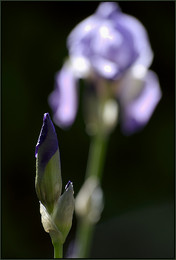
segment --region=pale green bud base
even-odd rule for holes
[[[42,225],[43,225],[45,231],[50,235],[54,249],[54,258],[62,258],[63,256],[63,245],[70,230],[72,224],[72,220],[74,208],[73,186],[70,184],[63,194],[58,200],[54,207],[54,211],[50,214],[42,203],[40,201],[40,209]]]
[[[53,221],[51,216],[48,213],[45,207],[40,202],[40,209],[42,224],[44,228],[45,231],[50,234],[50,235],[54,249],[54,258],[63,258],[63,243],[61,241],[63,240],[62,235],[58,229]]]

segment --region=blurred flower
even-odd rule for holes
[[[141,64],[147,66],[151,64],[153,56],[145,29],[139,21],[133,17],[122,13],[116,2],[106,2],[100,4],[96,12],[76,26],[68,37],[68,47],[71,58],[77,62],[87,64],[88,64],[87,69],[91,66],[96,73],[107,79],[117,79],[133,64]],[[81,63],[79,67],[83,67]]]
[[[94,85],[94,90],[96,98],[96,102],[102,106],[103,99],[103,108],[100,116],[103,120],[103,114],[107,112],[103,111],[110,97],[112,105],[115,98],[121,108],[112,113],[118,116],[118,111],[120,111],[120,116],[122,124],[122,130],[128,134],[132,133],[142,128],[148,121],[161,97],[161,93],[159,85],[158,78],[151,72],[146,72],[153,61],[153,53],[149,42],[147,33],[143,25],[135,18],[129,15],[122,13],[118,5],[114,2],[103,2],[98,7],[95,13],[83,21],[74,28],[68,37],[67,42],[69,53],[69,57],[61,70],[56,76],[56,83],[55,88],[49,97],[49,102],[54,114],[53,118],[56,124],[62,127],[67,127],[71,125],[75,118],[77,110],[77,87],[78,79],[82,78]],[[114,122],[110,122],[113,127],[118,118],[114,117]],[[111,114],[109,111],[110,105],[108,108],[108,114]],[[144,101],[146,105],[141,105]],[[116,107],[113,104],[112,109]],[[109,89],[107,92],[107,84]],[[107,122],[104,122],[105,127]]]

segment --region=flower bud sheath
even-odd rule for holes
[[[35,155],[36,159],[36,177],[35,182],[36,192],[39,199],[44,206],[45,206],[49,213],[51,213],[56,202],[61,193],[62,185],[60,163],[59,149],[58,144],[57,137],[54,126],[52,122],[48,113],[45,113],[43,119],[43,123],[42,127],[36,147]]]
[[[62,234],[62,239],[63,237],[62,243],[64,243],[67,236],[70,230],[72,225],[72,221],[74,208],[74,199],[73,195],[74,191],[73,190],[73,186],[71,182],[69,181],[65,188],[65,192],[63,194],[59,199],[53,213],[53,218],[54,222],[58,229]]]

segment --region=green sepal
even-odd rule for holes
[[[72,225],[72,221],[74,209],[74,204],[73,187],[71,183],[59,199],[54,209],[52,218],[59,231],[61,232],[63,240],[62,239],[62,243],[64,243],[67,236],[70,230]]]
[[[47,208],[48,213],[52,213],[54,206],[61,194],[62,186],[61,170],[60,165],[59,148],[51,158],[43,171],[38,164],[38,158],[37,156],[36,163],[36,173],[35,186],[37,195],[42,204]]]

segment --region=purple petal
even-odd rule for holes
[[[91,42],[92,54],[90,58],[93,68],[104,77],[110,79],[118,78],[127,69],[134,63],[138,56],[138,52],[136,51],[133,38],[130,32],[118,24],[116,29],[114,24],[110,21],[103,21]]]
[[[112,17],[112,16],[117,14],[118,11],[122,11],[121,10],[117,3],[113,2],[102,2],[98,7],[96,11],[96,15],[100,16],[102,18],[108,18]]]
[[[90,16],[78,24],[71,32],[68,36],[67,41],[67,48],[68,46],[70,56],[84,56],[84,57],[89,59],[90,55],[91,55],[92,51],[90,47],[91,41],[95,34],[97,30],[97,28],[100,22],[99,17],[98,19],[95,15],[91,15],[93,16]]]
[[[103,76],[107,79],[111,79],[115,77],[119,71],[119,67],[115,62],[109,61],[109,60],[97,55],[95,55],[91,57],[91,60],[93,68],[97,71],[97,73]]]
[[[122,115],[122,129],[125,134],[131,134],[141,129],[146,125],[153,113],[161,97],[161,92],[157,75],[153,72],[152,71],[148,71],[148,72],[144,80],[145,81],[140,81],[141,89],[141,91],[138,85],[138,94],[131,99],[131,101],[128,97],[125,101],[125,97],[121,94],[119,97],[121,105]],[[139,84],[140,83],[136,81],[132,82],[137,79],[131,79],[128,84],[129,85],[125,88],[130,90],[130,87],[134,88],[135,84]]]
[[[52,109],[54,114],[53,119],[55,123],[59,126],[64,128],[70,126],[73,122],[75,119],[76,114],[77,110],[78,101],[77,100],[77,80],[73,72],[70,68],[66,63],[60,72],[56,74],[55,81],[55,89],[50,95],[48,101]]]
[[[107,79],[117,79],[134,64],[140,64],[148,67],[152,61],[153,55],[148,38],[147,32],[141,23],[136,18],[122,13],[116,2],[105,2],[100,4],[96,12],[91,16],[84,20],[75,27],[70,34],[67,41],[69,52],[71,56],[83,56],[88,59],[94,71],[98,74]]]
[[[147,32],[145,28],[139,20],[132,16],[124,14],[121,15],[120,14],[117,22],[120,25],[125,29],[130,32],[133,37],[134,45],[135,48],[139,55],[135,63],[135,64],[139,64],[148,67],[151,65],[153,58],[153,53],[150,44]]]
[[[73,183],[69,180],[65,187],[65,190],[69,190],[68,189],[70,185],[73,186]]]
[[[130,33],[133,40],[134,48],[139,55],[135,63],[135,64],[139,64],[148,67],[151,65],[153,58],[153,52],[152,52],[147,32],[145,28],[141,22],[139,20],[132,16],[122,13],[118,5],[113,2],[106,2],[100,4],[96,13],[98,14],[100,13],[102,17],[107,18],[109,18],[117,32],[120,31],[122,35],[129,33]],[[124,55],[125,51],[126,50],[121,49],[121,51]],[[129,40],[128,38],[127,43]]]
[[[43,123],[38,140],[36,147],[35,154],[36,159],[38,156],[39,163],[38,163],[40,167],[45,167],[53,155],[54,155],[58,148],[58,142],[57,137],[54,126],[50,118],[49,113],[45,113],[43,119]]]

